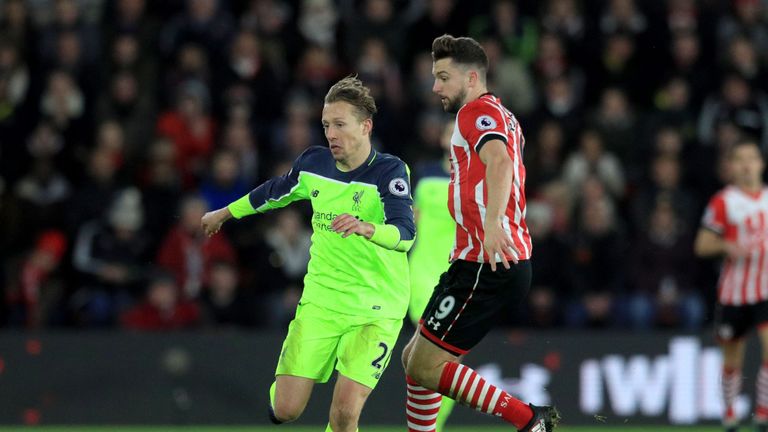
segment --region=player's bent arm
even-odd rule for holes
[[[487,142],[480,148],[479,155],[482,161],[486,166],[486,185],[488,193],[488,201],[487,206],[486,221],[500,221],[507,206],[511,192],[513,180],[513,163],[507,150],[506,143],[499,139],[492,139]]]
[[[403,239],[401,234],[402,228],[392,224],[372,224],[374,231],[369,240],[375,244],[386,249],[402,252],[408,252],[414,243],[413,235],[410,239]]]
[[[700,228],[697,234],[694,245],[694,252],[696,256],[703,258],[718,256],[725,254],[727,251],[727,244],[721,235],[707,228]]]

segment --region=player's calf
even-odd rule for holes
[[[341,405],[333,405],[330,414],[330,426],[334,432],[353,432],[357,430],[358,421],[360,412],[356,409],[352,407]]]

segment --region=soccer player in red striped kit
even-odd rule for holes
[[[522,163],[524,140],[520,126],[516,119],[486,87],[488,60],[484,50],[474,39],[445,35],[435,39],[432,46],[434,84],[433,90],[440,98],[445,111],[456,113],[456,123],[451,141],[451,176],[448,202],[449,210],[456,223],[456,238],[449,269],[442,275],[422,316],[416,334],[403,351],[403,361],[407,375],[407,423],[409,431],[433,432],[442,397],[446,396],[481,412],[499,417],[525,432],[550,432],[556,425],[560,416],[553,407],[528,405],[491,384],[473,370],[461,364],[462,357],[481,340],[492,327],[495,315],[509,302],[522,300],[529,288],[531,277],[531,241],[525,221],[525,169]]]
[[[758,144],[755,140],[747,139],[736,143],[728,152],[731,184],[714,195],[707,207],[695,243],[695,253],[701,257],[723,256],[724,260],[718,285],[718,299],[715,312],[715,332],[723,352],[722,388],[725,405],[723,424],[728,432],[736,432],[739,420],[734,410],[734,402],[741,390],[743,365],[747,333],[756,327],[762,347],[762,363],[757,379],[757,397],[754,421],[758,432],[768,432],[768,190],[762,180],[764,168],[764,159]]]

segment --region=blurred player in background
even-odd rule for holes
[[[438,281],[441,275],[449,268],[449,260],[455,237],[455,223],[447,208],[450,173],[450,142],[454,127],[454,121],[448,121],[445,125],[440,141],[444,152],[441,159],[426,163],[414,171],[414,207],[418,237],[410,254],[411,300],[409,306],[409,317],[416,327]],[[437,418],[436,428],[438,432],[442,430],[454,405],[453,399],[444,399],[441,404]]]
[[[762,347],[762,363],[758,374],[756,388],[757,399],[754,420],[758,432],[768,431],[768,252],[768,192],[762,180],[764,160],[757,142],[753,140],[744,140],[737,143],[730,149],[729,160],[731,184],[720,191],[711,199],[706,209],[695,243],[695,253],[701,257],[722,256],[724,260],[718,285],[718,297],[715,313],[715,332],[723,352],[722,390],[725,407],[723,424],[728,432],[734,432],[738,429],[739,421],[734,405],[743,381],[742,370],[745,355],[746,337],[752,329],[757,329]]]
[[[216,233],[225,221],[279,208],[299,200],[310,200],[313,209],[311,258],[308,267],[303,294],[283,345],[276,371],[276,381],[270,390],[270,417],[274,423],[292,422],[301,415],[308,401],[314,384],[327,382],[335,368],[338,372],[330,413],[330,421],[326,431],[351,432],[356,430],[363,405],[388,364],[408,306],[409,294],[408,264],[406,254],[413,242],[415,233],[408,168],[400,159],[374,150],[370,141],[376,105],[368,90],[357,78],[348,77],[335,84],[326,95],[321,120],[329,148],[311,147],[298,157],[289,173],[266,182],[242,198],[203,217],[202,224],[207,234]]]
[[[531,242],[525,221],[525,169],[522,163],[524,140],[520,126],[516,119],[486,87],[488,59],[484,49],[473,39],[445,35],[435,39],[432,46],[434,84],[433,91],[440,97],[445,111],[457,113],[454,132],[451,139],[451,176],[448,200],[450,211],[456,223],[456,233],[450,268],[442,276],[423,314],[416,334],[403,351],[403,362],[406,366],[408,397],[406,410],[408,431],[433,431],[442,394],[486,414],[497,416],[526,432],[550,432],[560,419],[554,407],[528,405],[495,386],[461,363],[462,357],[488,333],[498,312],[508,303],[521,301],[528,291],[531,281]]]

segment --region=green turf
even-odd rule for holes
[[[199,427],[157,426],[149,427],[101,426],[74,426],[64,427],[38,426],[36,427],[0,427],[0,432],[134,432],[324,432],[324,427],[290,427],[289,429],[284,426],[278,427],[269,427],[257,426],[247,427],[243,426],[231,427]],[[575,427],[570,427],[565,426],[557,428],[557,432],[649,432],[719,432],[723,429],[716,427],[660,427],[656,426],[632,427],[597,426]],[[514,429],[499,427],[457,427],[447,428],[445,432],[509,432]],[[361,432],[403,432],[405,427],[366,427],[361,429]],[[744,427],[743,432],[752,430]]]

